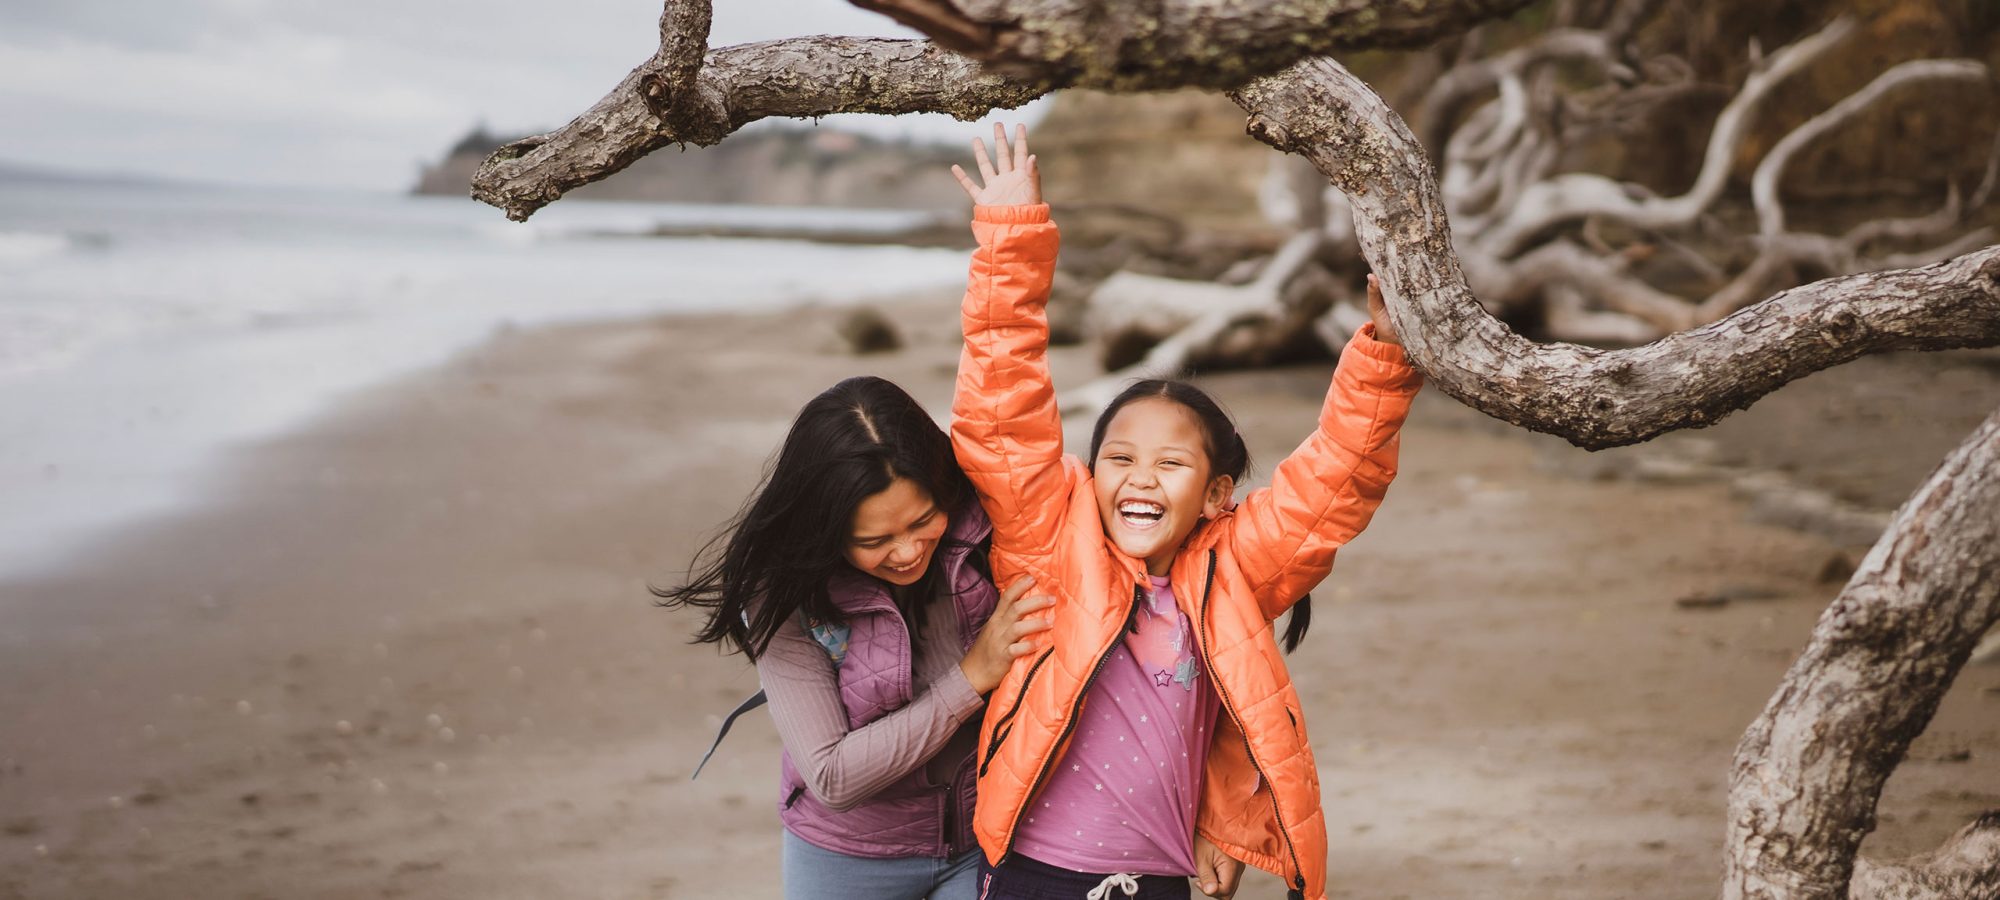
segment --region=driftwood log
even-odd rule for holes
[[[2000,410],[1994,411],[1905,504],[1816,625],[1811,639],[1736,750],[1730,788],[1724,898],[1835,898],[1846,896],[1851,881],[1856,900],[1936,900],[2000,897],[2000,813],[1986,815],[1927,858],[1895,864],[1856,863],[1856,849],[1872,828],[1880,791],[1985,633],[2000,621],[2000,477]]]
[[[1400,116],[1341,65],[1313,53],[1425,41],[1524,6],[1522,0],[1329,0],[1260,4],[1181,0],[1126,5],[1076,0],[854,0],[916,28],[939,43],[810,37],[708,51],[706,0],[668,0],[659,50],[594,107],[560,130],[503,147],[475,175],[473,194],[518,218],[669,143],[713,143],[757,117],[936,111],[971,119],[1071,84],[1133,91],[1196,85],[1232,89],[1255,137],[1308,160],[1352,203],[1353,235],[1371,268],[1382,275],[1391,314],[1415,361],[1445,393],[1492,416],[1594,448],[1639,442],[1673,429],[1707,425],[1794,379],[1872,352],[2000,345],[2000,245],[1972,250],[1931,265],[1830,278],[1784,291],[1722,318],[1626,351],[1529,342],[1493,318],[1473,294],[1429,158]],[[1911,499],[1820,622],[1808,647],[1739,746],[1733,774],[1723,892],[1726,898],[1993,898],[2000,875],[2000,815],[1983,816],[1932,855],[1894,863],[1856,860],[1881,788],[2000,608],[2000,413],[1996,411]],[[1516,177],[1518,203],[1501,209],[1486,246],[1511,249],[1591,203],[1633,203],[1643,216],[1679,211],[1696,200],[1605,199],[1602,190],[1542,190]],[[1498,107],[1482,129],[1514,128]],[[1790,48],[1805,56],[1833,29]],[[1532,172],[1537,155],[1510,165]]]

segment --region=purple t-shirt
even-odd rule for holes
[[[1136,633],[1129,632],[1112,653],[1090,689],[1065,756],[1059,760],[1040,794],[1032,798],[1018,825],[1015,849],[1034,860],[1080,872],[1185,875],[1195,874],[1192,845],[1204,760],[1219,708],[1218,697],[1200,659],[1198,638],[1188,617],[1177,606],[1167,578],[1153,576],[1151,596],[1138,608]]]

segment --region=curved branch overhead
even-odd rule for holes
[[[1153,0],[1147,3],[1063,0],[849,0],[856,6],[882,13],[1011,77],[1054,80],[1061,85],[1117,91],[1159,90],[1179,87],[1232,88],[1310,56],[1363,49],[1413,47],[1463,32],[1481,21],[1507,16],[1529,5],[1533,0],[1292,0],[1276,3],[1248,3],[1223,0]]]
[[[594,106],[558,130],[516,141],[494,151],[472,178],[472,197],[505,210],[510,218],[519,222],[572,189],[609,177],[649,153],[672,144],[713,145],[750,122],[769,117],[811,118],[841,112],[890,113],[937,112],[972,121],[996,109],[1015,108],[1049,91],[1049,85],[1016,82],[982,72],[974,62],[925,41],[834,37],[806,37],[733,46],[709,52],[687,87],[664,100],[649,96],[649,88],[662,83],[654,60],[640,66]]]
[[[936,111],[969,121],[1070,85],[1128,91],[1235,86],[1316,52],[1418,44],[1521,9],[1531,0],[1309,0],[1279,4],[1246,4],[1199,0],[1167,0],[1152,4],[1108,4],[1090,0],[959,0],[853,0],[932,37],[937,42],[818,36],[705,49],[711,18],[708,0],[667,0],[660,22],[661,47],[598,102],[562,128],[505,145],[489,156],[472,178],[471,195],[521,221],[574,188],[606,178],[667,145],[712,145],[749,122],[773,116],[806,118],[846,112],[889,114]]]
[[[1932,266],[1827,279],[1785,291],[1721,320],[1632,349],[1608,351],[1575,345],[1530,343],[1485,312],[1466,285],[1430,163],[1407,126],[1369,87],[1331,59],[1312,59],[1231,94],[1250,113],[1249,132],[1272,146],[1308,157],[1351,201],[1363,256],[1382,277],[1393,315],[1408,351],[1439,389],[1488,415],[1592,449],[1642,442],[1670,430],[1707,426],[1796,378],[1872,353],[1896,350],[1933,350],[2000,345],[2000,246],[1988,247]]]

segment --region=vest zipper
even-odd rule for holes
[[[1135,582],[1131,604],[1125,620],[1126,624],[1117,629],[1111,641],[1098,656],[1096,664],[1077,695],[1066,723],[1043,763],[1024,798],[1024,806],[1032,801],[1054,762],[1058,751],[1074,730],[1087,694],[1117,646],[1123,640],[1143,598],[1143,589]],[[1010,826],[1007,841],[997,865],[1003,864],[1010,855],[1018,833],[1019,810],[1017,810],[1015,822]]]
[[[953,784],[946,784],[943,794],[944,807],[943,812],[943,823],[940,836],[947,860],[956,855],[955,846],[955,839],[956,835],[954,826],[955,814],[955,790]]]
[[[1250,744],[1247,731],[1241,718],[1236,712],[1221,678],[1217,674],[1210,647],[1206,619],[1216,566],[1216,550],[1209,549],[1207,570],[1199,611],[1199,629],[1205,662],[1212,682],[1215,686],[1224,709],[1231,717],[1243,738],[1246,753],[1261,781],[1269,789],[1274,816],[1297,874],[1295,892],[1302,892],[1304,888],[1303,871],[1277,801],[1274,785],[1261,767]]]

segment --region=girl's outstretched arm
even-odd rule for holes
[[[983,142],[974,141],[983,187],[955,165],[952,172],[975,202],[972,228],[978,241],[962,306],[964,344],[953,403],[952,439],[960,464],[977,489],[994,527],[995,554],[1036,554],[1047,549],[1057,535],[1068,485],[1062,462],[1062,429],[1046,355],[1048,327],[1045,309],[1057,259],[1058,233],[1041,198],[1034,157],[1028,153],[1024,127],[1009,147],[1002,126],[996,125],[996,157],[989,160]]]
[[[1368,292],[1373,322],[1362,327],[1343,349],[1315,431],[1275,469],[1271,486],[1251,493],[1238,507],[1229,538],[1242,570],[1267,618],[1275,619],[1330,572],[1337,549],[1358,535],[1372,518],[1396,472],[1400,430],[1423,378],[1408,362],[1383,309],[1377,279],[1370,274]]]

